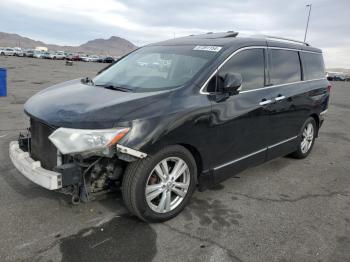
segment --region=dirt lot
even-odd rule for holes
[[[288,158],[280,158],[255,168],[250,169],[208,191],[195,193],[190,205],[177,218],[162,224],[146,224],[130,216],[123,205],[120,194],[110,194],[106,199],[76,206],[70,206],[68,197],[39,187],[30,182],[14,169],[8,157],[8,143],[17,138],[18,132],[26,127],[23,105],[27,98],[46,87],[59,82],[85,76],[92,76],[105,65],[77,62],[71,67],[65,66],[63,61],[53,61],[24,58],[0,57],[0,67],[8,67],[8,97],[0,99],[0,261],[159,261],[344,261],[350,261],[350,83],[335,83],[332,92],[331,104],[324,125],[311,155],[306,160],[296,160]]]

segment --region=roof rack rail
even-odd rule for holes
[[[308,46],[310,46],[310,44],[306,42],[292,39],[288,38],[274,36],[268,35],[253,35],[256,37],[263,37],[267,39],[276,40],[280,40],[290,42],[302,44]]]
[[[195,35],[190,35],[190,37],[197,38],[210,39],[221,38],[225,38],[236,37],[238,34],[238,32],[232,31],[229,31],[225,32],[208,32],[203,34]]]

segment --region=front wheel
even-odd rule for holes
[[[141,219],[148,222],[162,222],[172,218],[179,214],[189,201],[195,189],[196,183],[197,170],[196,163],[192,155],[188,150],[181,146],[170,146],[147,158],[129,164],[124,175],[122,187],[123,198],[126,205],[130,212],[137,216]]]
[[[317,126],[315,120],[311,117],[307,119],[302,128],[301,133],[299,136],[300,138],[298,148],[296,151],[291,154],[292,157],[300,159],[307,157],[311,151],[313,147],[315,140],[317,132]]]

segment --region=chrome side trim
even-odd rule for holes
[[[221,168],[235,163],[239,161],[243,160],[259,153],[263,152],[268,148],[264,148],[262,149],[257,151],[250,154],[246,155],[234,160],[221,165],[213,168],[215,169],[213,170],[217,170]]]
[[[281,50],[294,51],[308,53],[320,54],[320,55],[324,54],[322,52],[318,52],[306,50],[302,50],[297,48],[290,48],[278,47],[268,46],[265,48],[270,49],[276,49]]]
[[[293,51],[311,53],[322,55],[322,53],[312,51],[297,49],[279,47],[259,46],[251,46],[247,47],[244,47],[239,49],[235,51],[221,63],[218,67],[210,76],[202,86],[200,89],[200,94],[204,94],[207,95],[211,94],[211,93],[203,91],[213,76],[220,70],[223,65],[235,55],[240,52],[245,50],[252,49],[275,49]],[[287,85],[299,83],[326,79],[326,76],[325,78],[306,80],[295,82],[285,84],[270,86],[262,88],[250,90],[247,90],[239,93],[250,92],[264,89],[277,87]]]
[[[141,159],[147,157],[147,154],[130,148],[117,144],[117,146],[116,147],[118,152],[130,155]]]
[[[230,165],[245,159],[250,157],[267,150],[270,148],[272,148],[280,145],[284,143],[288,142],[297,138],[299,136],[296,136],[292,137],[274,144],[262,149],[247,155],[241,157],[231,161],[218,166],[213,168],[214,171],[226,166]]]
[[[275,147],[287,142],[288,142],[297,138],[299,136],[295,136],[290,138],[289,138],[285,140],[279,142],[275,144],[268,146],[268,148],[267,149]]]
[[[306,80],[294,82],[283,84],[268,86],[256,89],[248,90],[239,92],[241,93],[245,93],[257,91],[262,90],[273,88],[279,87],[283,86],[292,85],[303,83],[312,82],[310,81],[326,80],[326,78],[320,78],[316,79]]]
[[[328,111],[328,109],[325,110],[320,113],[321,116],[326,114]]]

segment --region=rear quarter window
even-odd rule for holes
[[[300,60],[299,55],[297,51],[293,51],[276,49],[269,49],[270,59],[270,81],[272,85],[276,85],[289,83],[301,81],[301,71]]]
[[[306,52],[302,52],[302,57],[304,73],[304,80],[309,80],[316,79],[325,78],[325,71],[323,58],[322,54],[312,53]]]

